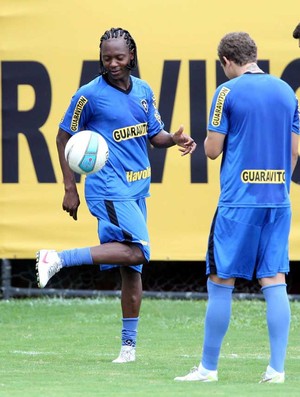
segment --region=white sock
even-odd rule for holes
[[[198,369],[201,374],[201,375],[205,376],[209,374],[211,372],[217,372],[216,370],[212,371],[214,370],[209,370],[204,367],[203,367],[202,363],[200,363]]]
[[[274,369],[269,365],[267,367],[266,373],[267,375],[272,377],[273,376],[279,373],[279,372]]]

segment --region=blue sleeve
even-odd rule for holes
[[[297,98],[296,96],[296,107],[294,116],[293,125],[293,132],[299,135],[300,133],[299,128],[300,130],[300,123],[299,118],[300,110]]]
[[[85,87],[81,87],[73,96],[71,100],[70,104],[64,116],[59,125],[60,128],[72,135],[77,132],[84,129],[86,124],[90,117],[91,113],[91,103],[92,99],[89,96]]]
[[[208,129],[209,131],[213,131],[225,134],[227,134],[229,126],[228,110],[228,99],[227,95],[230,93],[230,89],[224,85],[222,85],[217,88],[213,98],[209,116]]]
[[[159,112],[156,105],[156,99],[154,94],[151,88],[149,86],[148,88],[148,138],[150,139],[164,129],[164,124],[162,120]]]

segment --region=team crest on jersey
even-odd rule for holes
[[[144,109],[147,114],[148,112],[148,104],[146,100],[144,99],[142,99],[141,102],[141,104]]]

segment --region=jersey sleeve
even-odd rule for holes
[[[292,132],[293,132],[299,135],[300,133],[300,120],[299,122],[300,114],[300,109],[297,97],[296,98],[296,107],[294,117],[293,124],[293,128]]]
[[[208,130],[225,134],[228,132],[229,121],[227,109],[228,94],[230,93],[230,89],[224,85],[218,87],[215,93],[213,98],[212,103],[210,110],[208,125]]]
[[[72,135],[77,132],[81,130],[85,129],[86,122],[89,120],[91,113],[91,103],[92,99],[89,96],[87,91],[85,87],[81,87],[73,96],[69,106],[59,125],[60,128]]]
[[[150,139],[164,129],[164,124],[161,118],[161,116],[157,108],[156,103],[156,99],[154,94],[151,88],[148,85],[148,138]]]

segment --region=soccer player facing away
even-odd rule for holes
[[[293,32],[293,36],[296,40],[297,38],[299,42],[299,48],[300,46],[300,22],[295,28]]]
[[[147,148],[147,140],[156,148],[166,148],[178,145],[182,155],[192,153],[196,147],[194,140],[183,132],[182,126],[174,133],[166,132],[155,102],[155,98],[151,88],[146,82],[131,75],[131,70],[137,66],[137,48],[134,40],[129,32],[121,28],[112,28],[103,34],[100,40],[100,75],[75,93],[60,125],[56,141],[65,190],[63,201],[63,210],[76,220],[80,200],[77,190],[73,171],[71,171],[64,157],[64,149],[70,137],[81,130],[90,130],[100,133],[107,141],[109,148],[109,160],[101,171],[87,176],[85,182],[85,197],[90,213],[98,219],[98,233],[101,244],[97,246],[59,251],[43,249],[37,252],[37,276],[39,287],[44,288],[51,277],[63,267],[82,265],[100,265],[103,271],[119,264],[122,283],[121,305],[123,318],[121,351],[114,363],[123,363],[135,360],[135,351],[140,308],[142,296],[142,283],[141,279],[142,265],[149,262],[150,256],[149,237],[146,222],[146,207],[145,200],[149,195],[151,171]]]
[[[299,117],[297,100],[294,92],[289,85],[280,79],[263,72],[257,65],[257,45],[246,32],[234,32],[223,36],[218,47],[218,55],[223,69],[229,81],[219,86],[214,95],[209,116],[208,133],[204,143],[205,153],[211,159],[216,159],[222,154],[220,177],[221,190],[217,209],[211,225],[206,259],[208,299],[205,321],[204,339],[201,363],[185,376],[174,378],[179,381],[200,381],[209,382],[218,380],[218,363],[222,342],[230,323],[232,294],[236,278],[252,279],[257,278],[266,302],[266,318],[268,327],[270,347],[270,360],[261,382],[282,383],[285,378],[284,366],[290,325],[290,308],[287,293],[285,276],[289,271],[288,241],[291,221],[291,208],[289,194],[292,174],[298,158]]]

